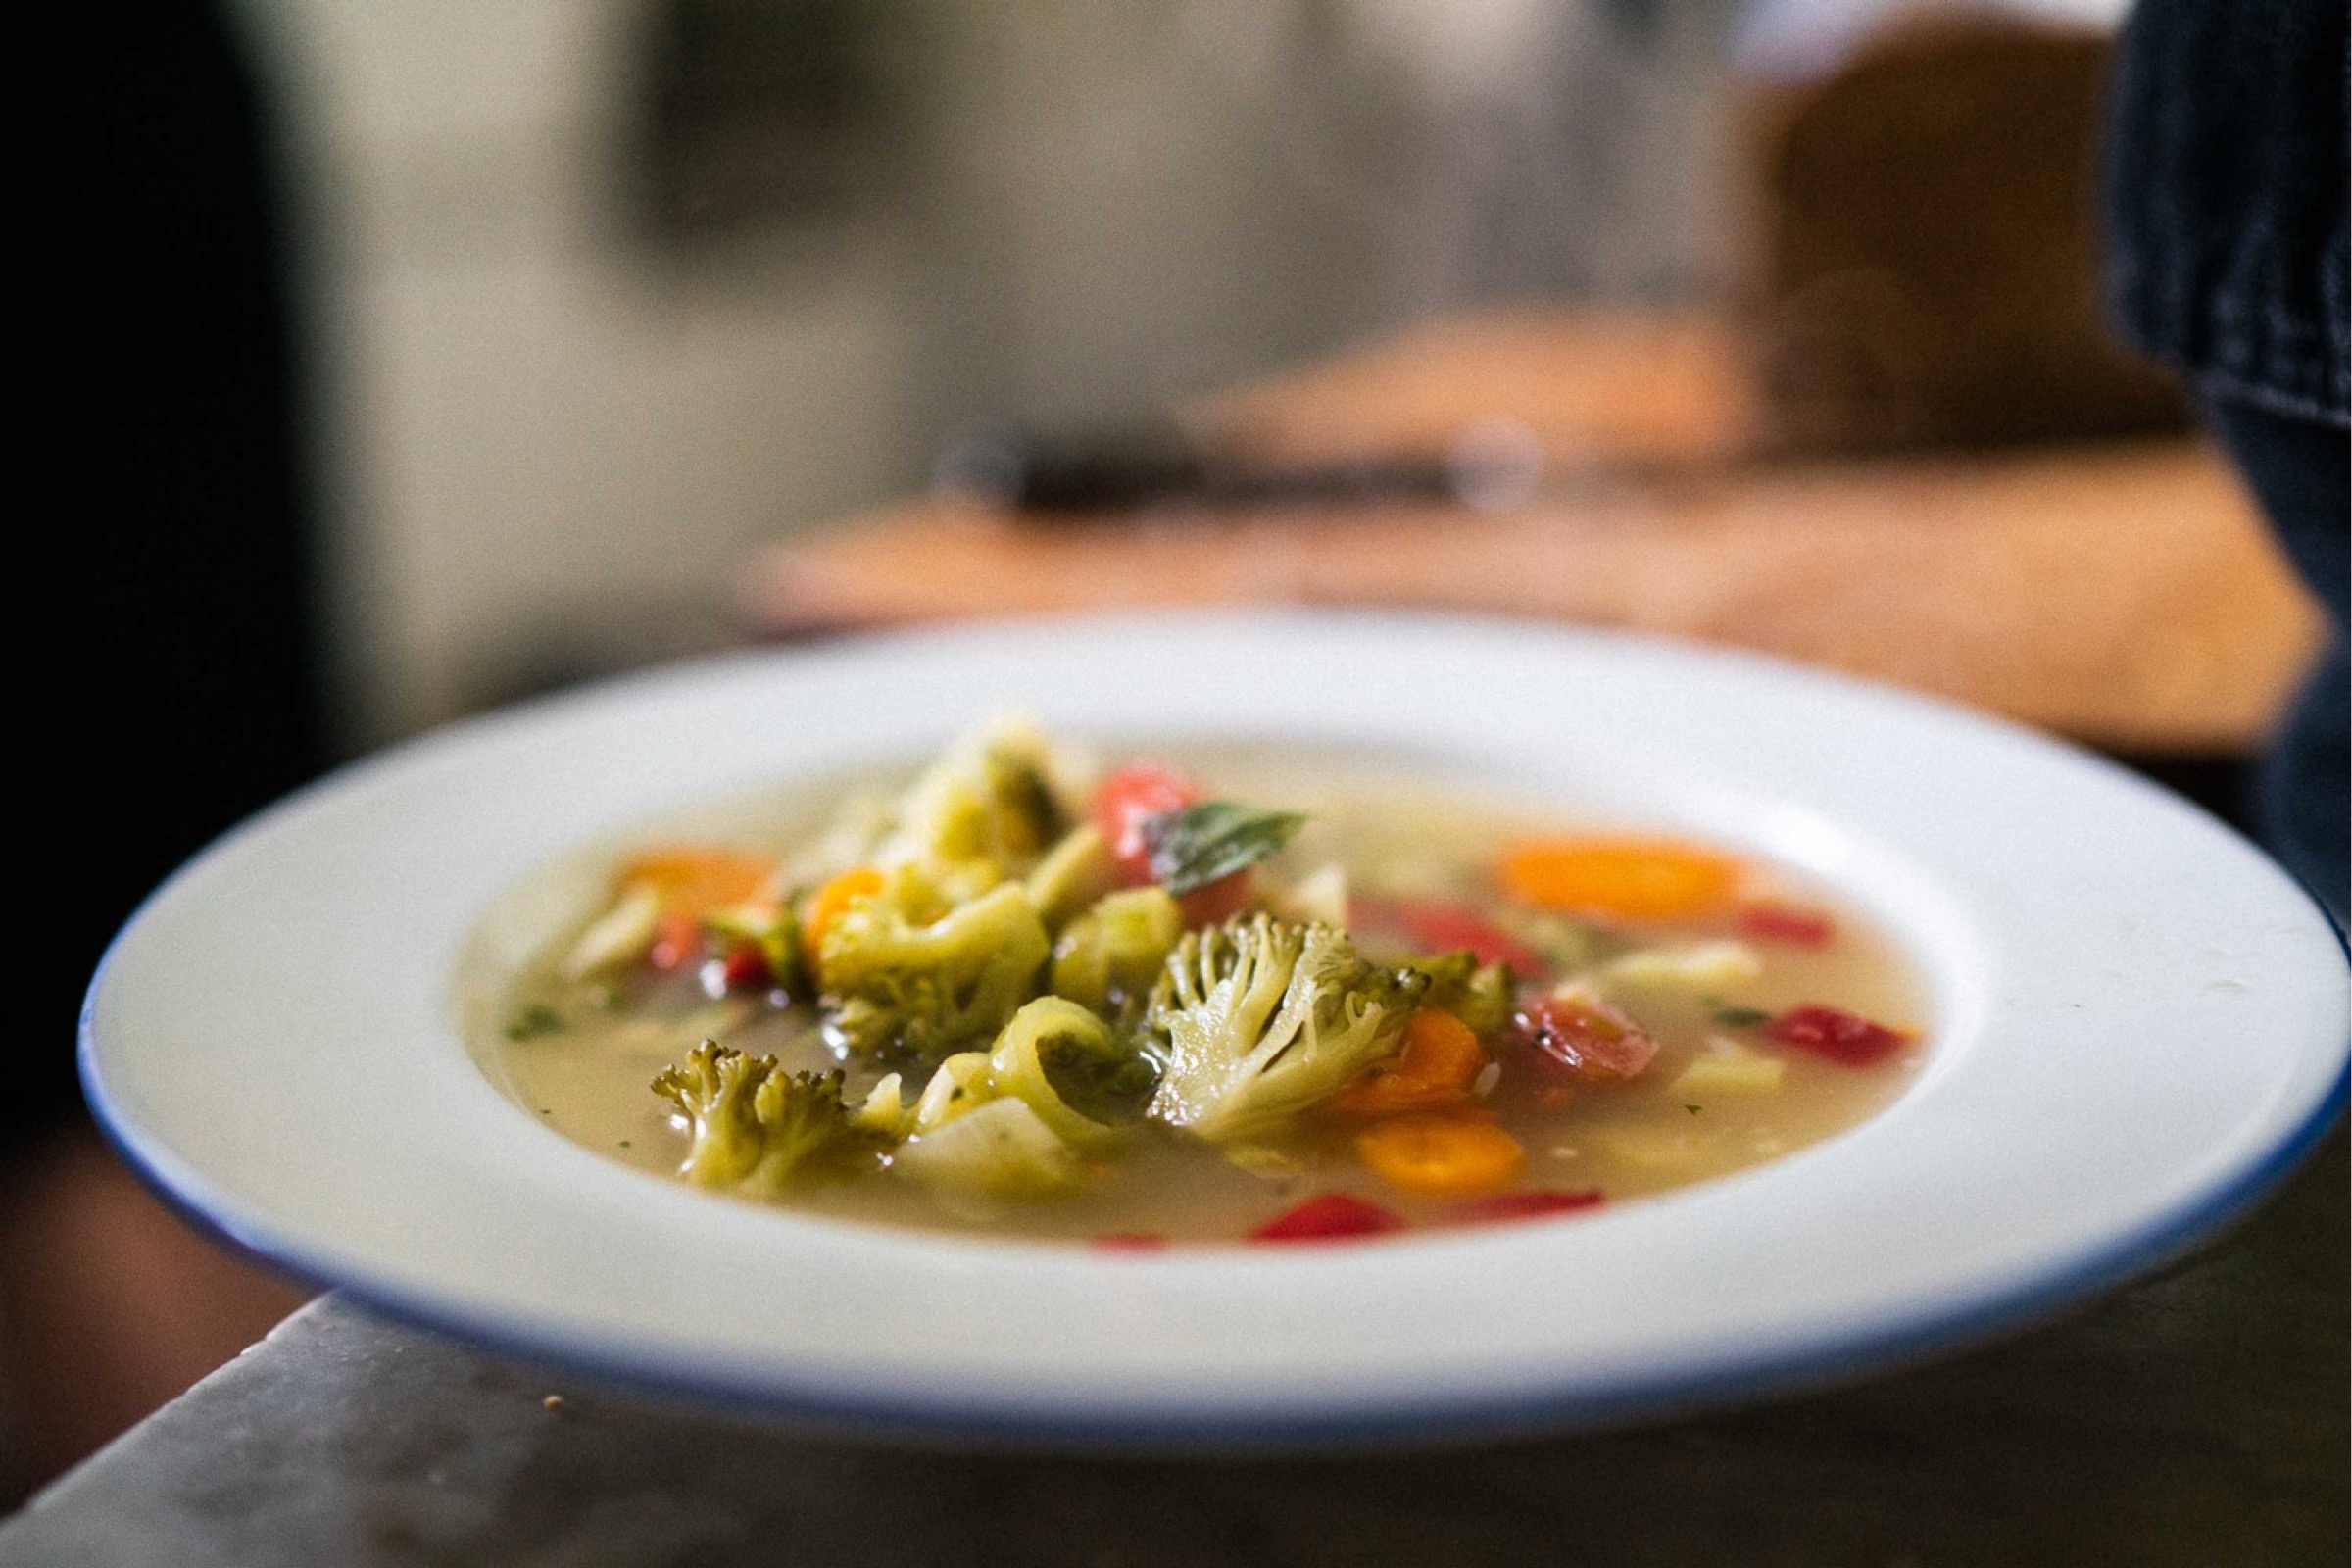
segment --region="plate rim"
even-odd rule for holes
[[[1183,1449],[1389,1445],[1604,1425],[1636,1415],[1661,1415],[1822,1385],[1973,1344],[2042,1318],[2193,1250],[2240,1217],[2292,1172],[2345,1111],[2352,1065],[2340,1060],[2328,1088],[2294,1120],[2175,1206],[2094,1248],[1921,1312],[1808,1332],[1797,1344],[1750,1344],[1740,1356],[1693,1366],[1642,1364],[1609,1381],[1538,1379],[1508,1399],[1481,1390],[1404,1399],[1388,1391],[1361,1409],[1331,1402],[1293,1414],[1237,1413],[1213,1393],[1196,1407],[1162,1400],[1129,1413],[1007,1399],[994,1389],[977,1398],[842,1392],[816,1380],[799,1385],[768,1370],[750,1383],[739,1368],[693,1368],[690,1356],[633,1353],[627,1345],[550,1322],[524,1323],[417,1293],[281,1234],[145,1132],[110,1091],[100,1059],[96,1007],[121,952],[149,909],[203,866],[306,803],[348,787],[378,767],[448,750],[525,715],[547,723],[570,709],[777,660],[774,650],[750,650],[658,667],[467,718],[357,759],[230,826],[143,898],[106,949],[82,1002],[75,1052],[83,1090],[100,1132],[147,1187],[190,1224],[282,1274],[333,1290],[375,1313],[544,1364],[635,1388],[852,1432],[1054,1445],[1107,1442],[1123,1447]],[[1274,612],[1087,614],[907,629],[833,641],[816,652],[853,658],[865,649],[956,641],[1012,627],[1081,633],[1206,621],[1373,629],[1386,625],[1500,627],[1586,646],[1654,647],[1757,666],[1833,686],[1859,686],[2051,748],[2175,802],[2275,867],[2276,862],[2235,829],[2096,753],[1938,698],[1732,648],[1492,617],[1416,612],[1287,610]],[[2299,882],[2295,886],[2343,948],[2344,931]]]

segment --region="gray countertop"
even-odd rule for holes
[[[930,1449],[810,1434],[624,1394],[381,1321],[331,1296],[299,1313],[264,1342],[43,1494],[0,1532],[0,1564],[271,1568],[350,1563],[584,1568],[606,1564],[900,1563],[1146,1568],[1237,1563],[1786,1565],[1796,1568],[1926,1568],[1948,1563],[2341,1568],[2348,1554],[2346,1140],[2341,1128],[2255,1218],[2191,1259],[2053,1323],[1944,1360],[1833,1390],[1613,1433],[1369,1456],[1202,1461]]]

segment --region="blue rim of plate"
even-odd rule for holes
[[[87,1103],[106,1142],[158,1200],[198,1232],[302,1285],[334,1291],[377,1316],[536,1364],[646,1394],[686,1397],[719,1409],[804,1424],[841,1436],[1059,1448],[1104,1445],[1131,1453],[1398,1447],[1528,1436],[1686,1415],[1761,1396],[1795,1394],[1956,1351],[2031,1325],[2184,1255],[2231,1225],[2285,1180],[2344,1114],[2352,1086],[2350,1062],[2304,1117],[2227,1178],[2169,1213],[2064,1264],[1939,1309],[1770,1349],[1722,1366],[1642,1369],[1610,1384],[1530,1389],[1511,1395],[1383,1400],[1375,1407],[1278,1414],[1163,1405],[1130,1415],[1005,1403],[848,1395],[816,1385],[784,1386],[763,1375],[757,1389],[717,1371],[693,1370],[554,1331],[518,1327],[322,1260],[239,1216],[193,1175],[175,1185],[110,1099],[96,1061],[95,1003],[120,947],[146,909],[183,877],[290,803],[336,781],[332,774],[226,831],[147,897],[112,940],[86,991],[77,1028],[77,1073]],[[2352,956],[2344,926],[2304,887],[2342,950]]]

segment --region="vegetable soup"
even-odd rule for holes
[[[845,780],[710,812],[687,830],[551,870],[516,899],[556,912],[517,963],[481,936],[460,992],[475,1052],[514,1100],[559,1132],[612,1157],[735,1197],[858,1220],[1148,1249],[1186,1244],[1304,1242],[1568,1216],[1752,1166],[1839,1132],[1894,1099],[1923,1058],[1923,997],[1894,948],[1863,921],[1786,871],[1709,844],[1563,822],[1556,814],[1325,756],[1278,763],[1252,749],[1094,761],[1018,724],[967,739],[911,781]]]

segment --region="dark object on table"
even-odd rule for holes
[[[2263,829],[2272,849],[2342,917],[2347,896],[2348,730],[2346,662],[2348,463],[2352,463],[2352,324],[2348,324],[2347,11],[2341,0],[2284,0],[2259,7],[2215,6],[2192,0],[2146,0],[2128,29],[2115,83],[2116,106],[2109,198],[2116,245],[2108,282],[2117,317],[2138,344],[2189,376],[2292,562],[2331,612],[2333,636],[2266,767]]]
[[[1161,506],[1213,509],[1457,501],[1493,505],[1523,498],[1540,475],[1543,456],[1530,432],[1491,431],[1487,440],[1463,439],[1449,452],[1375,454],[1315,463],[1264,462],[1195,438],[1172,420],[1058,434],[990,425],[959,436],[942,455],[935,475],[941,489],[1003,509],[1068,518],[1099,517]]]

